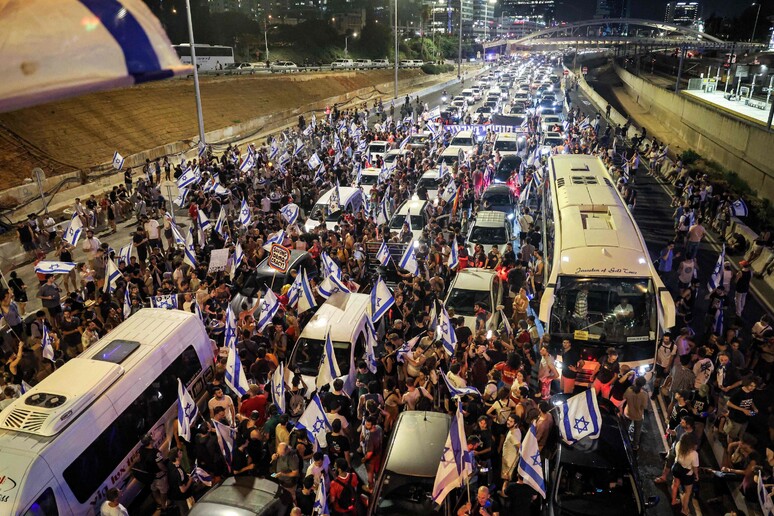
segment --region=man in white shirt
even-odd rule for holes
[[[101,516],[129,516],[127,509],[119,502],[120,492],[119,488],[109,488],[106,494],[106,501],[104,501],[100,507],[100,512]]]
[[[94,263],[96,258],[97,252],[101,245],[100,240],[94,236],[94,233],[92,229],[88,229],[86,233],[86,237],[83,242],[82,249],[87,257],[90,268],[94,269]]]
[[[219,406],[223,407],[225,410],[227,420],[230,426],[235,419],[235,411],[232,399],[224,394],[222,387],[216,387],[214,391],[214,396],[208,402],[208,408],[210,412],[210,416],[213,417],[215,408]]]
[[[158,220],[145,218],[144,223],[144,228],[147,234],[148,239],[150,247],[154,247],[163,249],[160,237],[159,225]]]

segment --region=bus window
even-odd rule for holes
[[[24,516],[58,516],[58,510],[55,497],[53,490],[50,487],[45,490],[23,515]]]
[[[195,349],[191,345],[151,383],[148,388],[107,427],[63,472],[63,477],[80,503],[85,503],[139,442],[141,438],[153,428],[166,411],[177,402],[177,378],[187,385],[201,369]]]

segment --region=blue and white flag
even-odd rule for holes
[[[275,159],[279,152],[279,147],[276,139],[273,139],[271,143],[269,154],[269,159],[271,160]]]
[[[241,163],[239,169],[242,173],[246,173],[255,167],[255,158],[253,152],[248,152],[248,154],[243,158]]]
[[[596,439],[600,436],[601,416],[597,400],[596,390],[592,387],[581,393],[571,397],[561,403],[558,407],[559,431],[564,441],[568,444],[572,444],[586,437]]]
[[[83,229],[83,225],[81,220],[77,212],[72,215],[72,217],[69,225],[63,236],[63,240],[70,245],[75,247],[81,235]]]
[[[316,378],[316,386],[318,390],[327,385],[332,385],[334,380],[342,376],[334,351],[330,335],[330,331],[328,331],[326,335],[326,339],[323,351],[323,355],[319,371]]]
[[[207,472],[199,466],[197,461],[195,461],[194,467],[190,474],[191,477],[196,481],[207,487],[211,487],[212,485],[213,479],[212,475]]]
[[[124,158],[118,151],[115,151],[113,156],[112,163],[113,168],[117,170],[121,170],[123,167],[125,159]]]
[[[193,231],[190,227],[184,245],[184,263],[187,263],[190,267],[195,268],[198,266],[198,262],[195,249],[193,235]]]
[[[744,217],[748,216],[749,212],[748,208],[744,200],[740,198],[731,204],[730,208],[732,216],[740,217]]]
[[[232,258],[231,268],[229,274],[230,279],[233,280],[239,267],[240,267],[243,261],[244,257],[244,253],[240,242],[237,240]]]
[[[219,234],[225,239],[229,238],[228,237],[228,230],[227,218],[225,210],[223,206],[221,206],[220,212],[215,224],[214,231]]]
[[[257,321],[257,330],[262,332],[271,322],[273,318],[278,312],[280,305],[279,300],[270,288],[263,296],[259,306],[260,308],[259,317]]]
[[[123,261],[127,265],[130,263],[133,249],[133,243],[130,241],[127,245],[120,248],[118,252],[118,257],[119,263]]]
[[[291,157],[289,153],[286,151],[278,160],[280,169],[283,169],[289,165],[291,161]]]
[[[713,325],[713,333],[719,336],[723,336],[724,322],[724,310],[722,306],[717,308],[714,318]]]
[[[49,331],[48,326],[44,321],[42,330],[41,347],[42,357],[49,360],[53,362],[54,360],[54,355],[53,340]]]
[[[182,234],[179,228],[176,223],[172,220],[170,220],[170,227],[172,231],[174,240],[176,245],[186,245],[186,238]],[[203,233],[201,233],[201,229],[198,230],[203,241]],[[188,229],[192,232],[193,227]]]
[[[403,343],[400,348],[396,349],[396,359],[398,363],[404,363],[405,359],[405,355],[413,349],[419,341],[421,335],[418,335],[408,341]]]
[[[236,429],[212,419],[211,422],[215,431],[219,447],[230,471],[232,462],[235,443],[237,433]]]
[[[579,127],[580,130],[583,130],[589,127],[590,127],[590,119],[587,115],[585,118],[585,119],[580,122]]]
[[[241,205],[239,218],[239,222],[244,226],[249,226],[251,222],[251,211],[245,199],[243,199]]]
[[[286,403],[285,393],[286,389],[284,371],[284,362],[281,362],[272,375],[270,381],[272,400],[282,414],[286,411]]]
[[[273,244],[282,245],[286,237],[286,234],[284,230],[279,230],[269,236],[264,244],[263,248],[268,251],[270,251]]]
[[[178,435],[190,443],[192,442],[191,430],[191,426],[198,416],[198,408],[195,401],[191,396],[187,389],[178,377],[178,410],[177,414],[178,430]]]
[[[165,295],[155,296],[151,297],[151,305],[153,308],[178,309],[177,294],[169,294]]]
[[[458,245],[456,237],[455,237],[450,247],[450,253],[449,258],[447,264],[450,270],[455,270],[459,265],[459,256]]]
[[[542,461],[536,435],[536,428],[533,423],[530,428],[526,433],[521,445],[520,456],[517,469],[524,482],[531,487],[545,499],[546,493],[546,489]]]
[[[416,250],[412,242],[408,244],[404,253],[398,265],[403,269],[407,271],[415,276],[419,276],[419,265],[416,256]],[[409,219],[410,215],[406,218]]]
[[[327,252],[321,252],[321,263],[324,277],[327,277],[332,275],[341,278],[342,274],[341,270],[336,262],[329,256]]]
[[[237,349],[237,328],[234,314],[229,305],[226,311],[226,315],[224,339],[224,346],[228,351],[228,355],[225,373],[225,379],[230,388],[241,396],[248,392],[249,386]]]
[[[389,219],[389,212],[387,204],[388,200],[386,193],[382,197],[379,208],[377,212],[376,223],[381,225],[387,223]]]
[[[502,309],[499,310],[500,313],[500,317],[503,324],[504,330],[504,331],[509,338],[513,336],[513,330],[508,319]]]
[[[123,277],[122,273],[115,264],[113,260],[109,258],[106,259],[105,281],[104,288],[105,292],[112,293],[115,291],[118,285],[118,280]]]
[[[294,203],[290,203],[280,208],[280,212],[282,216],[289,225],[295,224],[298,219],[300,213],[300,209],[298,205]]]
[[[370,295],[371,305],[371,319],[374,323],[378,322],[381,318],[394,304],[395,300],[393,295],[386,283],[381,276],[379,276],[376,283],[373,287]]]
[[[321,481],[318,486],[313,507],[313,513],[318,516],[330,516],[330,511],[328,505],[328,496],[326,486],[326,482]]]
[[[318,155],[317,156],[317,152],[314,152],[310,158],[308,159],[307,164],[310,170],[316,170],[322,162]]]
[[[366,343],[365,350],[365,361],[369,370],[374,374],[377,374],[378,362],[376,357],[377,337],[377,332],[369,316],[365,315]]]
[[[438,179],[442,179],[444,175],[448,172],[448,168],[443,161],[441,161],[438,168]]]
[[[461,167],[466,161],[466,156],[465,152],[461,147],[458,151],[458,166]]]
[[[305,146],[305,145],[302,139],[298,138],[296,142],[293,152],[293,156],[295,157],[299,155],[298,154],[302,152]]]
[[[322,281],[318,286],[318,294],[325,299],[327,299],[334,294],[338,292],[347,293],[351,293],[350,289],[343,283],[339,276],[334,275],[330,275]]]
[[[443,379],[446,386],[449,391],[451,398],[460,397],[470,395],[481,397],[480,391],[474,387],[470,386],[462,387],[455,387],[450,383],[446,373],[439,369],[438,373]]]
[[[131,299],[129,291],[129,288],[126,288],[124,296],[124,304],[123,309],[124,321],[132,314],[132,306]]]
[[[439,317],[438,330],[444,349],[449,356],[453,356],[456,348],[457,342],[456,334],[445,306],[442,306],[440,312]]]
[[[708,281],[707,288],[710,292],[712,291],[722,284],[724,268],[725,256],[725,244],[723,244],[721,251],[715,265],[712,273]]]
[[[330,430],[331,426],[325,414],[319,395],[315,393],[309,402],[304,412],[297,422],[296,427],[305,429],[310,441],[315,443],[315,450],[327,447],[326,432]]]
[[[401,142],[399,146],[400,149],[404,149],[409,142],[410,138],[410,135],[407,135]]]
[[[200,180],[199,169],[197,166],[195,169],[189,167],[184,170],[182,175],[178,178],[177,182],[178,188],[182,189],[190,186],[196,183]]]
[[[383,240],[378,251],[376,254],[376,258],[381,265],[386,267],[389,263],[391,257],[388,246]]]
[[[307,137],[311,137],[314,129],[312,125],[310,124],[305,127],[305,128],[302,132],[303,135]]]
[[[441,194],[441,198],[447,203],[452,203],[457,195],[457,187],[455,182],[453,178],[451,178],[447,186],[446,186]]]
[[[183,188],[179,188],[178,194],[172,202],[180,208],[184,206],[186,198],[190,190],[185,187],[181,187]]]
[[[36,273],[47,274],[66,274],[75,268],[77,264],[72,262],[50,261],[40,261],[35,267],[34,269]]]
[[[471,478],[473,470],[472,459],[468,451],[464,423],[462,407],[458,401],[456,415],[452,422],[435,478],[432,494],[434,504],[441,504],[449,493],[455,489],[460,488]]]
[[[199,227],[202,231],[206,231],[211,225],[211,223],[206,215],[202,209],[199,209],[197,218]]]
[[[309,283],[306,271],[303,267],[296,277],[292,286],[288,293],[289,298],[288,305],[292,308],[296,309],[297,315],[317,306],[312,289]]]

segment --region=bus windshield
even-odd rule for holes
[[[630,278],[610,277],[588,278],[560,276],[555,291],[549,332],[558,336],[574,336],[576,332],[588,332],[586,340],[609,344],[614,343],[641,342],[655,339],[657,319],[654,290],[652,280],[645,278]]]

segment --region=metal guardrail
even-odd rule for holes
[[[387,66],[381,65],[356,65],[345,67],[334,66],[331,64],[322,64],[318,65],[298,66],[295,68],[277,69],[272,70],[271,67],[262,67],[249,69],[217,70],[200,70],[198,74],[210,76],[251,75],[265,75],[273,73],[292,73],[315,72],[342,71],[393,69],[393,63]],[[399,65],[399,69],[420,69],[422,65]]]

